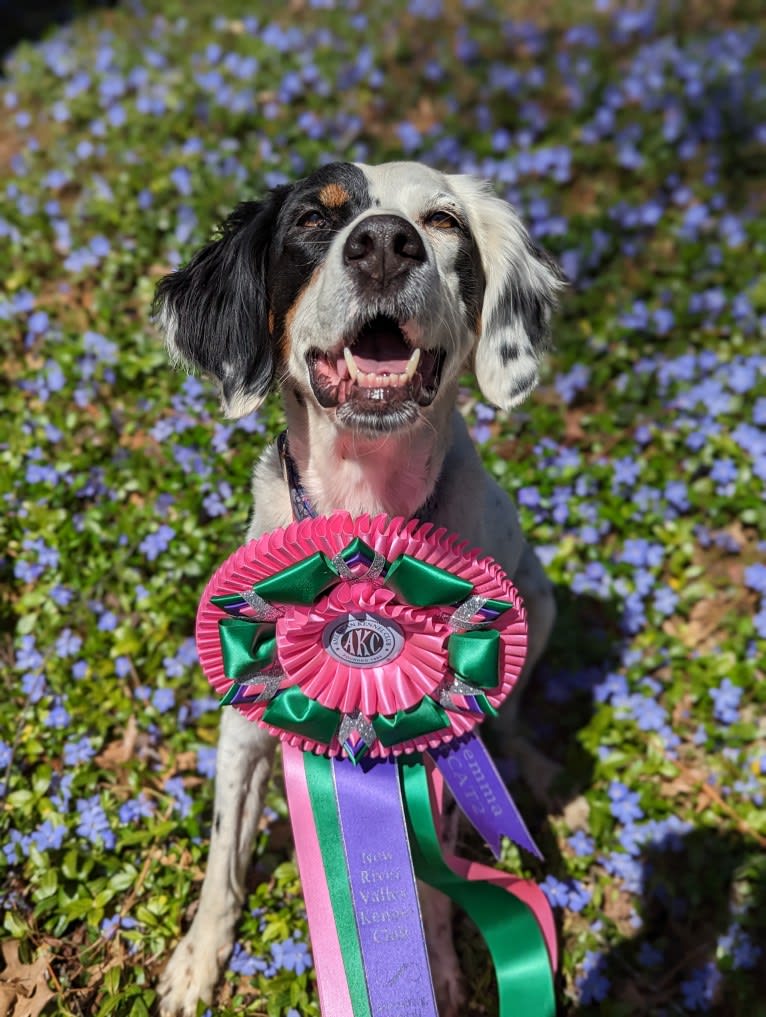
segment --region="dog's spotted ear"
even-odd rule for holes
[[[196,253],[188,264],[159,281],[152,311],[165,333],[168,348],[173,359],[196,368],[211,376],[219,386],[223,411],[228,418],[241,417],[258,407],[267,394],[273,382],[276,368],[275,351],[270,334],[268,301],[265,281],[268,251],[278,214],[291,187],[283,186],[273,190],[266,200],[240,203],[221,227],[220,235]]]
[[[489,185],[468,177],[454,177],[456,191],[463,198],[480,252],[485,276],[485,288],[479,338],[475,352],[474,368],[479,386],[486,399],[506,411],[524,400],[537,385],[539,361],[550,345],[550,321],[558,291],[566,284],[564,275],[551,259],[535,246],[513,207],[493,193]]]

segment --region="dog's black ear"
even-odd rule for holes
[[[504,410],[510,409],[529,395],[538,382],[539,361],[550,345],[550,321],[558,292],[565,284],[565,277],[552,260],[534,245],[514,208],[494,194],[489,185],[470,177],[451,177],[457,192],[463,199],[480,250],[486,281],[479,337],[475,352],[474,368],[479,386],[486,399]]]
[[[197,252],[188,264],[159,281],[152,311],[165,333],[167,345],[173,359],[196,368],[211,376],[219,386],[223,411],[227,417],[241,417],[259,406],[273,383],[276,368],[275,353],[269,327],[269,308],[265,281],[268,251],[278,214],[291,187],[283,186],[274,190],[264,201],[240,203],[221,227],[219,236]]]

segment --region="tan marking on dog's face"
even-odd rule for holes
[[[273,335],[275,328],[275,318],[273,310],[269,310],[268,315],[268,322],[269,332]]]
[[[329,208],[338,208],[344,205],[350,200],[350,196],[342,185],[333,182],[325,185],[319,193],[319,199],[323,205]]]
[[[311,276],[301,288],[285,314],[283,326],[279,338],[279,347],[285,361],[287,361],[290,355],[292,347],[292,329],[295,317],[302,299],[305,293],[317,280],[321,272],[321,266],[317,266]]]

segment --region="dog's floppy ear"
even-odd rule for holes
[[[274,189],[265,200],[240,203],[222,225],[219,236],[197,252],[187,265],[162,279],[158,286],[152,311],[164,330],[168,348],[173,359],[200,369],[217,382],[225,415],[234,418],[243,416],[258,407],[270,389],[275,375],[275,354],[268,323],[268,301],[265,281],[267,256],[277,216],[290,186]]]
[[[490,185],[469,177],[452,178],[458,194],[463,198],[480,252],[486,280],[480,334],[475,353],[474,367],[479,386],[486,399],[506,411],[521,402],[537,384],[539,360],[549,347],[551,314],[556,302],[556,294],[565,284],[565,278],[553,261],[535,246],[513,207],[492,192]]]

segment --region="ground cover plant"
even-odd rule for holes
[[[715,4],[514,4],[438,0],[274,5],[217,0],[139,0],[92,15],[8,53],[1,84],[0,329],[4,370],[0,466],[0,669],[0,828],[3,920],[0,1012],[10,1015],[143,1015],[153,1011],[155,978],[190,916],[206,855],[218,710],[197,667],[192,632],[197,599],[210,572],[238,545],[248,517],[250,464],[281,422],[278,402],[239,422],[223,422],[205,381],[170,370],[148,310],[157,278],[186,258],[234,204],[334,157],[375,161],[403,157],[490,177],[570,276],[544,385],[519,412],[504,418],[480,401],[467,376],[462,406],[488,466],[513,494],[559,592],[560,622],[524,713],[529,735],[558,767],[547,807],[515,785],[547,858],[539,867],[507,850],[503,863],[539,877],[561,921],[561,1013],[583,1016],[764,1013],[764,651],[766,647],[766,360],[766,228],[762,171],[766,156],[766,39],[756,29],[756,0]],[[318,1015],[302,901],[278,781],[259,836],[246,912],[213,1013],[279,1016]],[[472,1015],[495,1014],[489,965],[470,926],[456,919]]]

